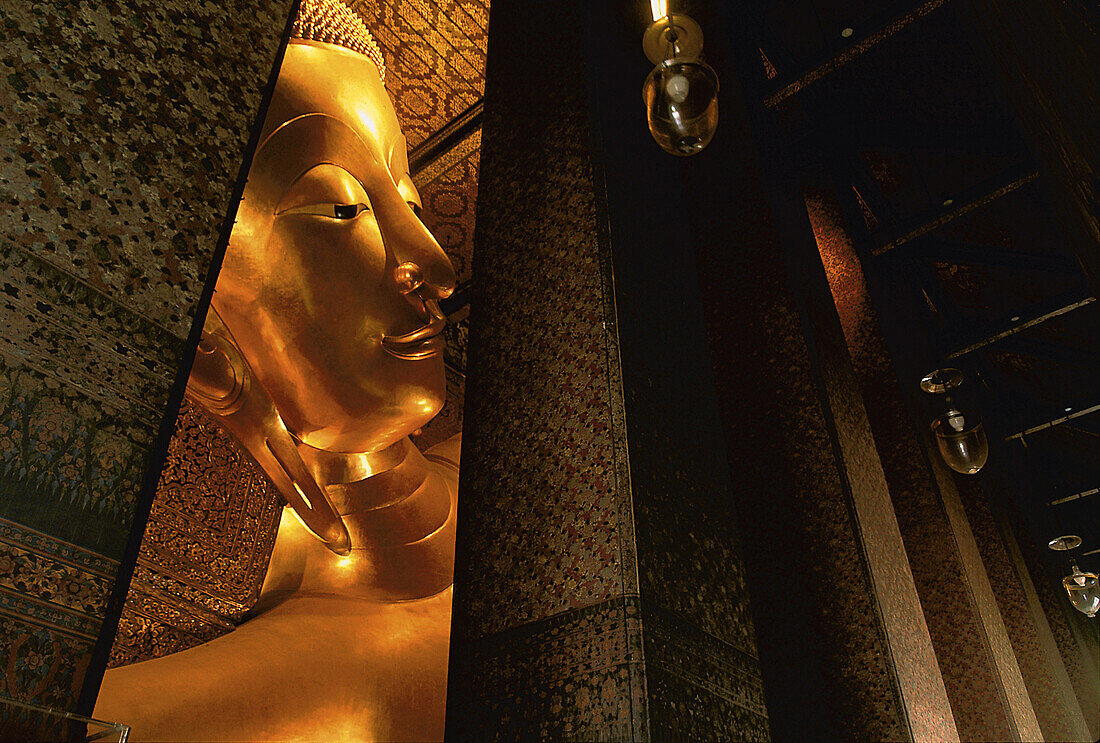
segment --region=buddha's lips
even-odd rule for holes
[[[431,318],[429,323],[417,329],[405,334],[393,336],[382,336],[382,347],[393,356],[404,359],[419,359],[428,357],[441,352],[444,346],[444,339],[441,334],[447,320],[437,310],[429,313]]]

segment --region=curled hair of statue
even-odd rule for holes
[[[383,55],[361,17],[339,0],[302,0],[299,11],[294,21],[291,36],[298,39],[333,44],[367,56],[377,66],[381,80],[385,85],[385,65]]]

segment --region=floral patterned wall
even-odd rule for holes
[[[0,292],[0,552],[0,697],[69,709],[75,707],[131,527],[141,483],[238,173],[292,4],[291,0],[247,2],[29,0],[0,7],[5,39],[0,58]],[[10,731],[8,713],[0,710],[0,730]]]

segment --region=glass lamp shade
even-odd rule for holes
[[[1098,587],[1098,578],[1096,574],[1083,572],[1074,564],[1072,574],[1063,578],[1063,584],[1073,606],[1079,611],[1090,617],[1095,617],[1100,607],[1100,587]]]
[[[989,451],[988,442],[980,416],[976,414],[966,414],[952,407],[949,411],[932,421],[931,427],[936,439],[939,450],[946,464],[953,470],[962,474],[975,474],[983,467],[987,460]]]
[[[712,68],[697,59],[673,58],[661,62],[651,72],[643,85],[643,98],[646,108],[649,128],[655,140],[663,150],[677,156],[690,156],[704,149],[714,136],[718,119],[717,93],[718,79]]]

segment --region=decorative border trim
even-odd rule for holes
[[[57,605],[36,599],[24,593],[15,592],[0,585],[0,616],[6,616],[28,625],[36,625],[86,641],[94,641],[101,623],[101,617],[76,612]]]
[[[0,542],[41,555],[70,566],[109,579],[113,579],[119,565],[118,561],[22,525],[0,518]]]

